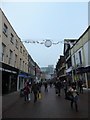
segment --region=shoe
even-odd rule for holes
[[[76,109],[76,112],[78,112],[78,109]]]
[[[71,109],[73,109],[73,104],[71,104]]]

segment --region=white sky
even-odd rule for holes
[[[19,2],[13,1],[15,2],[7,2],[5,0],[1,0],[6,2],[1,2],[1,7],[9,21],[13,27],[17,34],[22,40],[25,39],[31,39],[40,41],[41,40],[49,38],[50,39],[54,41],[52,42],[62,41],[66,38],[78,38],[81,36],[88,26],[88,2],[86,2],[83,0],[82,1],[84,2],[54,2],[30,2],[32,1],[27,2],[27,0],[23,2],[24,1]],[[47,48],[43,45],[35,44],[30,44],[24,43],[25,46],[28,51],[32,57],[38,64],[41,68],[42,67],[50,65],[54,65],[55,66],[61,54],[62,56],[63,54],[63,44],[53,45],[49,48]]]

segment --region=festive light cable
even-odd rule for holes
[[[52,43],[54,45],[56,45],[60,43],[65,43],[62,41],[53,42],[49,39],[45,39],[45,40],[40,41],[30,40],[26,40],[21,42],[30,43],[36,44],[35,43],[39,44],[43,44],[47,47],[51,47]]]

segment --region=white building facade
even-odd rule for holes
[[[74,80],[79,80],[79,79],[83,80],[84,83],[87,88],[90,87],[90,57],[89,53],[90,47],[89,48],[90,44],[90,25],[87,29],[80,37],[71,49],[72,66],[73,68],[72,77],[73,75]]]

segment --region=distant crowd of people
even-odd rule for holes
[[[24,85],[24,87],[25,88],[21,89],[20,94],[20,96],[24,96],[24,100],[26,101],[30,101],[31,99],[31,95],[32,91],[34,95],[34,104],[37,100],[37,97],[39,97],[39,95],[41,92],[41,90],[42,82],[37,83],[39,82],[34,82],[31,84],[30,82],[26,81]]]
[[[78,103],[78,97],[81,92],[83,95],[83,89],[84,85],[82,80],[78,80],[77,82],[72,82],[70,83],[65,80],[61,81],[59,80],[54,83],[56,92],[56,93],[59,97],[61,93],[61,89],[65,90],[64,91],[65,98],[66,100],[70,100],[71,102],[71,108],[73,108],[73,104],[75,104],[75,108],[77,112],[78,110],[78,106],[77,101]]]
[[[47,92],[48,92],[48,83],[51,89],[52,85],[53,86],[55,87],[55,91],[56,95],[61,96],[61,89],[65,90],[64,91],[65,98],[66,100],[70,100],[71,102],[71,108],[73,108],[73,104],[75,104],[75,108],[77,112],[78,110],[78,103],[77,105],[79,93],[82,93],[83,95],[83,84],[82,80],[79,80],[76,82],[69,83],[65,80],[61,81],[59,80],[54,81],[56,82],[51,82],[50,80],[49,84],[47,81],[42,82],[44,83],[40,82],[35,82],[35,81],[31,84],[30,82],[26,81],[24,85],[24,87],[25,88],[21,89],[20,93],[21,97],[23,92],[24,100],[26,101],[30,101],[31,99],[31,93],[33,93],[34,97],[34,104],[40,96],[41,99],[41,88],[43,84],[44,88],[44,91]]]

